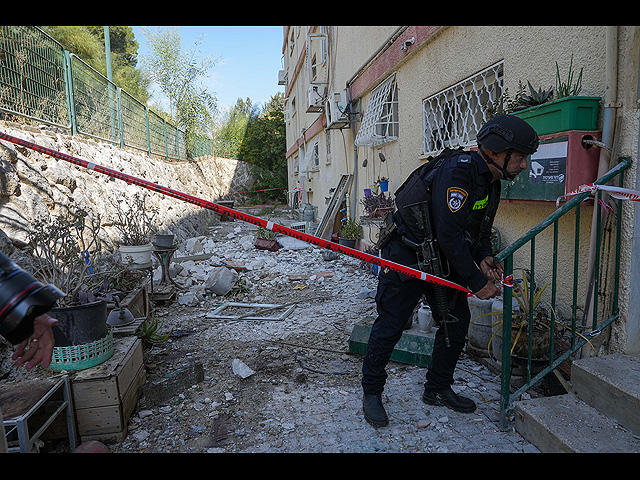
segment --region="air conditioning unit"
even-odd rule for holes
[[[325,106],[325,111],[327,127],[329,129],[349,127],[349,120],[348,109],[349,107],[346,90],[332,92],[327,98]]]
[[[321,112],[324,107],[324,89],[326,88],[321,85],[315,84],[310,84],[308,90],[308,104],[307,113],[314,112]]]

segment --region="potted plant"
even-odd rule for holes
[[[555,98],[550,97],[548,91],[540,90],[536,92],[530,84],[530,92],[529,99],[537,101],[546,95],[550,98],[542,103],[527,106],[527,102],[519,105],[517,97],[513,108],[525,108],[512,113],[527,121],[536,131],[538,135],[543,135],[572,130],[595,130],[596,126],[600,97],[592,97],[580,96],[582,85],[582,76],[583,70],[582,68],[574,82],[573,59],[572,55],[566,82],[561,79],[559,66],[556,61],[556,77]],[[527,96],[521,95],[520,100],[524,100]]]
[[[360,223],[355,219],[347,219],[341,226],[339,240],[339,244],[353,248],[355,247],[356,241],[362,237],[362,227]]]
[[[523,278],[514,282],[513,297],[517,303],[512,309],[511,348],[510,352],[512,357],[520,360],[529,358],[529,322],[532,321],[531,350],[531,359],[536,360],[542,360],[548,358],[550,343],[550,319],[551,307],[547,307],[541,302],[541,298],[548,284],[538,287],[532,283],[523,269]],[[500,319],[492,325],[493,333],[487,346],[488,353],[495,358],[501,358],[502,352],[502,309],[497,309],[478,316],[495,315]]]
[[[377,195],[365,196],[361,201],[364,207],[365,212],[369,218],[383,217],[389,211],[393,210],[394,206],[394,200],[383,192]]]
[[[274,252],[280,249],[282,247],[276,239],[276,233],[261,226],[258,229],[254,243],[254,245],[257,249],[266,250]]]
[[[97,282],[99,277],[97,265],[102,243],[99,238],[101,228],[99,216],[90,216],[83,210],[69,212],[46,221],[35,222],[34,227],[28,236],[29,252],[28,259],[29,267],[35,278],[44,283],[53,284],[66,294],[51,311],[51,316],[59,321],[53,328],[56,348],[74,345],[82,345],[101,340],[107,336],[106,316],[107,300],[97,299],[87,293],[90,289],[91,282]]]
[[[123,196],[110,202],[114,208],[114,216],[113,225],[117,230],[120,236],[119,241],[121,258],[123,262],[128,264],[133,269],[151,267],[151,254],[152,248],[151,237],[155,230],[155,221],[157,214],[157,209],[151,208],[146,201],[146,195],[137,193],[129,199]]]

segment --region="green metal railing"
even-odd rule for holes
[[[79,134],[137,149],[172,160],[184,160],[212,154],[211,141],[197,140],[187,149],[184,133],[134,98],[76,56],[65,50],[62,45],[35,26],[0,26],[0,111],[67,129],[72,135]]]
[[[513,413],[512,402],[554,370],[578,351],[591,339],[618,318],[618,300],[622,201],[617,199],[617,219],[615,229],[612,304],[608,313],[601,307],[603,320],[599,320],[598,292],[600,273],[600,260],[602,233],[601,209],[598,202],[601,198],[602,190],[596,190],[594,205],[596,212],[596,248],[593,267],[593,276],[592,325],[579,325],[577,320],[578,282],[578,273],[581,266],[579,249],[580,217],[580,203],[589,196],[591,192],[586,192],[576,195],[541,222],[494,257],[499,262],[504,262],[504,277],[513,276],[514,255],[528,243],[530,247],[530,271],[528,277],[530,286],[535,285],[535,245],[536,237],[548,228],[553,227],[552,279],[550,286],[551,307],[548,326],[549,345],[541,365],[533,358],[534,326],[535,321],[533,309],[529,309],[529,314],[519,334],[515,334],[517,343],[521,337],[527,341],[527,357],[516,359],[522,363],[524,384],[512,392],[512,351],[513,341],[512,337],[514,288],[520,286],[515,282],[513,288],[507,287],[503,289],[501,370],[501,427],[506,428]],[[573,262],[573,285],[571,314],[569,319],[558,318],[556,305],[558,280],[557,257],[559,248],[558,231],[558,222],[560,218],[575,209],[575,230]],[[631,159],[622,157],[618,164],[594,183],[601,186],[618,176],[622,187],[623,173],[631,164]],[[562,350],[554,343],[560,328],[570,336],[568,344],[564,340]],[[529,305],[534,305],[535,288],[528,288]]]

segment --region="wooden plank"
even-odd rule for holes
[[[125,425],[138,404],[138,401],[141,395],[141,388],[146,381],[146,371],[144,365],[140,365],[139,369],[135,376],[134,380],[130,385],[128,389],[124,394],[122,398],[122,412]]]
[[[125,428],[123,421],[122,412],[120,406],[116,405],[110,405],[112,406],[94,407],[78,410],[76,410],[76,416],[78,427],[78,432],[80,436],[119,432]]]
[[[335,217],[345,196],[351,185],[353,175],[343,174],[338,185],[334,191],[331,199],[318,227],[317,228],[314,236],[328,240],[331,238],[332,229],[327,233],[328,226],[333,226],[335,221]]]

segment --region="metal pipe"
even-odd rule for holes
[[[608,148],[602,148],[600,154],[597,179],[609,170],[615,128],[617,95],[618,33],[618,26],[606,26],[606,85],[604,107],[604,113],[602,133],[602,143],[608,146]],[[597,220],[598,208],[593,209],[587,276],[587,302],[585,306],[585,314],[582,322],[583,326],[587,324],[590,318],[594,318],[598,314],[594,310],[594,296],[598,294],[594,289],[595,277],[596,273],[594,269],[596,250],[597,252],[598,224]],[[591,349],[586,344],[582,351],[582,357],[588,357]]]

